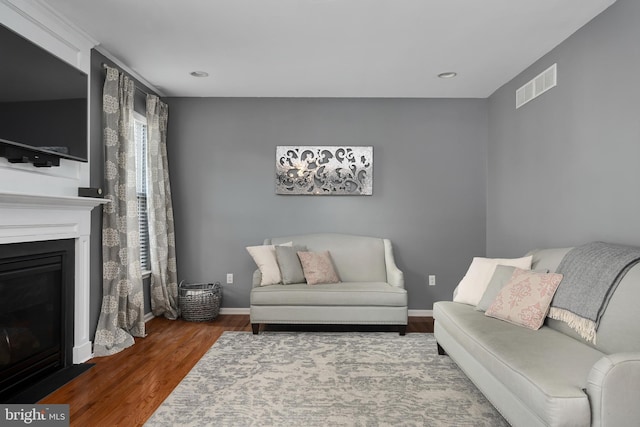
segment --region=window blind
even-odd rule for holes
[[[134,135],[136,150],[136,182],[137,200],[139,229],[140,251],[140,257],[141,267],[143,271],[150,269],[149,250],[149,237],[147,197],[147,126],[145,122],[136,118],[134,121]]]

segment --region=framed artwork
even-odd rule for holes
[[[373,146],[276,146],[276,194],[291,195],[372,195],[373,179]]]

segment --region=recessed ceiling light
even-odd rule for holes
[[[209,75],[210,74],[204,71],[194,71],[190,73],[191,76],[196,77],[208,77]]]
[[[438,73],[438,77],[444,79],[448,79],[453,78],[457,76],[457,73],[455,72],[444,72],[439,74]]]

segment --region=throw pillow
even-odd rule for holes
[[[281,275],[283,284],[303,283],[305,282],[305,278],[301,263],[297,253],[299,251],[307,251],[307,246],[295,246],[291,247],[287,246],[276,246],[275,248],[277,261]]]
[[[552,299],[563,277],[560,273],[541,273],[516,268],[510,280],[498,294],[494,301],[484,314],[510,323],[536,330],[542,326],[548,311]]]
[[[507,259],[474,257],[470,266],[467,272],[459,284],[453,301],[472,305],[476,306],[480,301],[495,271],[497,265],[504,265],[517,267],[523,269],[530,269],[531,265],[532,255],[514,259]]]
[[[322,283],[326,284],[331,283],[339,283],[340,279],[335,271],[329,251],[319,252],[309,252],[301,251],[297,253],[301,263],[307,283],[311,285]]]
[[[282,280],[280,270],[276,258],[275,245],[262,245],[258,246],[251,246],[246,248],[249,253],[260,270],[262,276],[260,285],[263,286],[272,285],[281,283]],[[288,242],[280,246],[292,246],[292,242]]]
[[[510,280],[516,267],[502,265],[498,265],[480,301],[476,306],[476,310],[485,312],[493,302],[500,291]],[[544,269],[545,270],[535,270],[535,272],[542,273],[548,273],[548,270]]]
[[[476,306],[476,310],[481,311],[486,311],[493,302],[500,291],[510,280],[516,267],[501,265],[497,265],[494,273],[481,299]]]

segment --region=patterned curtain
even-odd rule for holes
[[[163,315],[169,319],[176,319],[178,315],[178,293],[174,227],[173,213],[166,146],[166,140],[168,113],[168,106],[159,100],[158,96],[148,95],[146,104],[148,137],[147,164],[148,178],[148,206],[151,273],[151,301],[152,311],[155,316]]]
[[[111,201],[103,206],[102,250],[103,254],[103,301],[94,342],[94,356],[104,356],[116,353],[134,344],[133,336],[144,337],[145,333],[143,292],[141,274],[139,233],[135,167],[135,142],[133,138],[133,118],[134,82],[114,68],[108,68],[103,91],[103,120],[104,128],[103,139],[105,151],[105,195]]]

